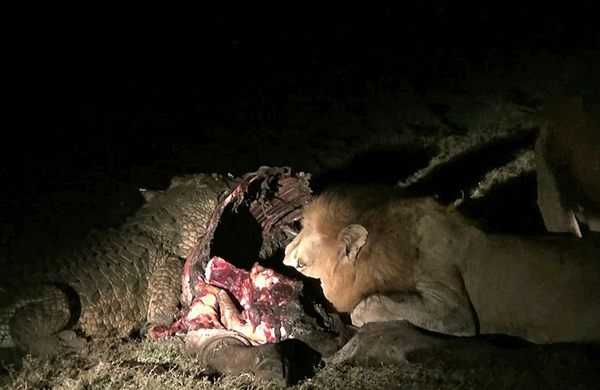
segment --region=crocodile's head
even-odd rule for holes
[[[130,222],[138,226],[153,236],[158,238],[167,251],[185,259],[200,242],[205,235],[210,219],[219,203],[220,195],[230,190],[231,181],[220,175],[198,174],[192,175],[180,176],[173,178],[169,187],[163,191],[152,191],[142,190],[142,194],[146,200],[146,204]]]

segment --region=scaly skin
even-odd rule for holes
[[[206,227],[222,193],[229,190],[230,184],[226,179],[213,175],[195,175],[175,178],[166,191],[145,193],[148,202],[119,229],[91,236],[77,249],[59,258],[34,264],[31,269],[2,279],[0,291],[0,347],[16,347],[22,351],[40,355],[49,355],[59,352],[62,346],[72,347],[77,345],[65,330],[72,330],[90,337],[126,337],[146,326],[170,324],[176,314],[181,288],[181,275],[183,260],[203,237]]]

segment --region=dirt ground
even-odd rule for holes
[[[555,346],[551,347],[516,347],[499,350],[438,351],[410,358],[419,361],[397,365],[381,365],[373,367],[363,367],[351,364],[335,365],[321,364],[313,377],[292,384],[291,389],[420,389],[596,389],[600,379],[600,351],[583,347]],[[248,374],[236,376],[220,377],[203,370],[194,359],[182,353],[180,340],[174,340],[159,342],[106,340],[93,342],[86,356],[63,356],[49,363],[27,358],[21,370],[11,371],[1,377],[0,388],[21,389],[193,389],[272,389],[283,388],[280,384],[259,380]]]

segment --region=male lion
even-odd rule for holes
[[[463,336],[494,333],[515,336],[537,343],[566,342],[574,341],[587,342],[600,341],[600,244],[595,236],[582,240],[568,237],[529,238],[525,237],[487,235],[458,213],[447,209],[431,198],[399,197],[392,194],[390,189],[339,189],[324,193],[307,205],[303,214],[303,228],[295,239],[286,247],[284,263],[307,276],[320,279],[325,297],[341,312],[349,312],[354,325],[360,326],[368,322],[404,320],[424,329],[450,335]]]

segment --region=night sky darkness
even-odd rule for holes
[[[514,51],[547,49],[567,55],[576,49],[598,47],[599,31],[590,6],[569,2],[554,6],[459,6],[450,1],[425,1],[420,5],[374,6],[311,6],[303,2],[274,8],[231,5],[229,9],[208,9],[147,18],[108,17],[92,22],[90,13],[63,20],[42,17],[22,29],[23,43],[14,43],[15,53],[4,59],[15,66],[11,75],[20,127],[16,134],[20,145],[7,155],[14,156],[2,171],[6,187],[2,195],[3,223],[21,225],[17,230],[26,229],[50,196],[66,189],[101,198],[101,191],[119,199],[95,207],[110,208],[123,203],[114,183],[125,183],[126,191],[142,186],[164,186],[171,175],[187,172],[225,171],[240,174],[263,164],[304,164],[297,158],[288,160],[285,151],[294,149],[294,133],[288,133],[291,120],[302,116],[294,108],[299,98],[309,101],[327,97],[327,105],[321,105],[314,118],[325,116],[340,101],[360,116],[363,106],[351,103],[369,95],[369,87],[386,79],[391,89],[401,79],[424,91],[439,78],[460,77],[456,57],[478,67],[490,59],[509,62]],[[256,150],[255,139],[263,137],[271,149]],[[311,127],[311,115],[307,115],[303,126]],[[240,151],[234,156],[228,150]]]

